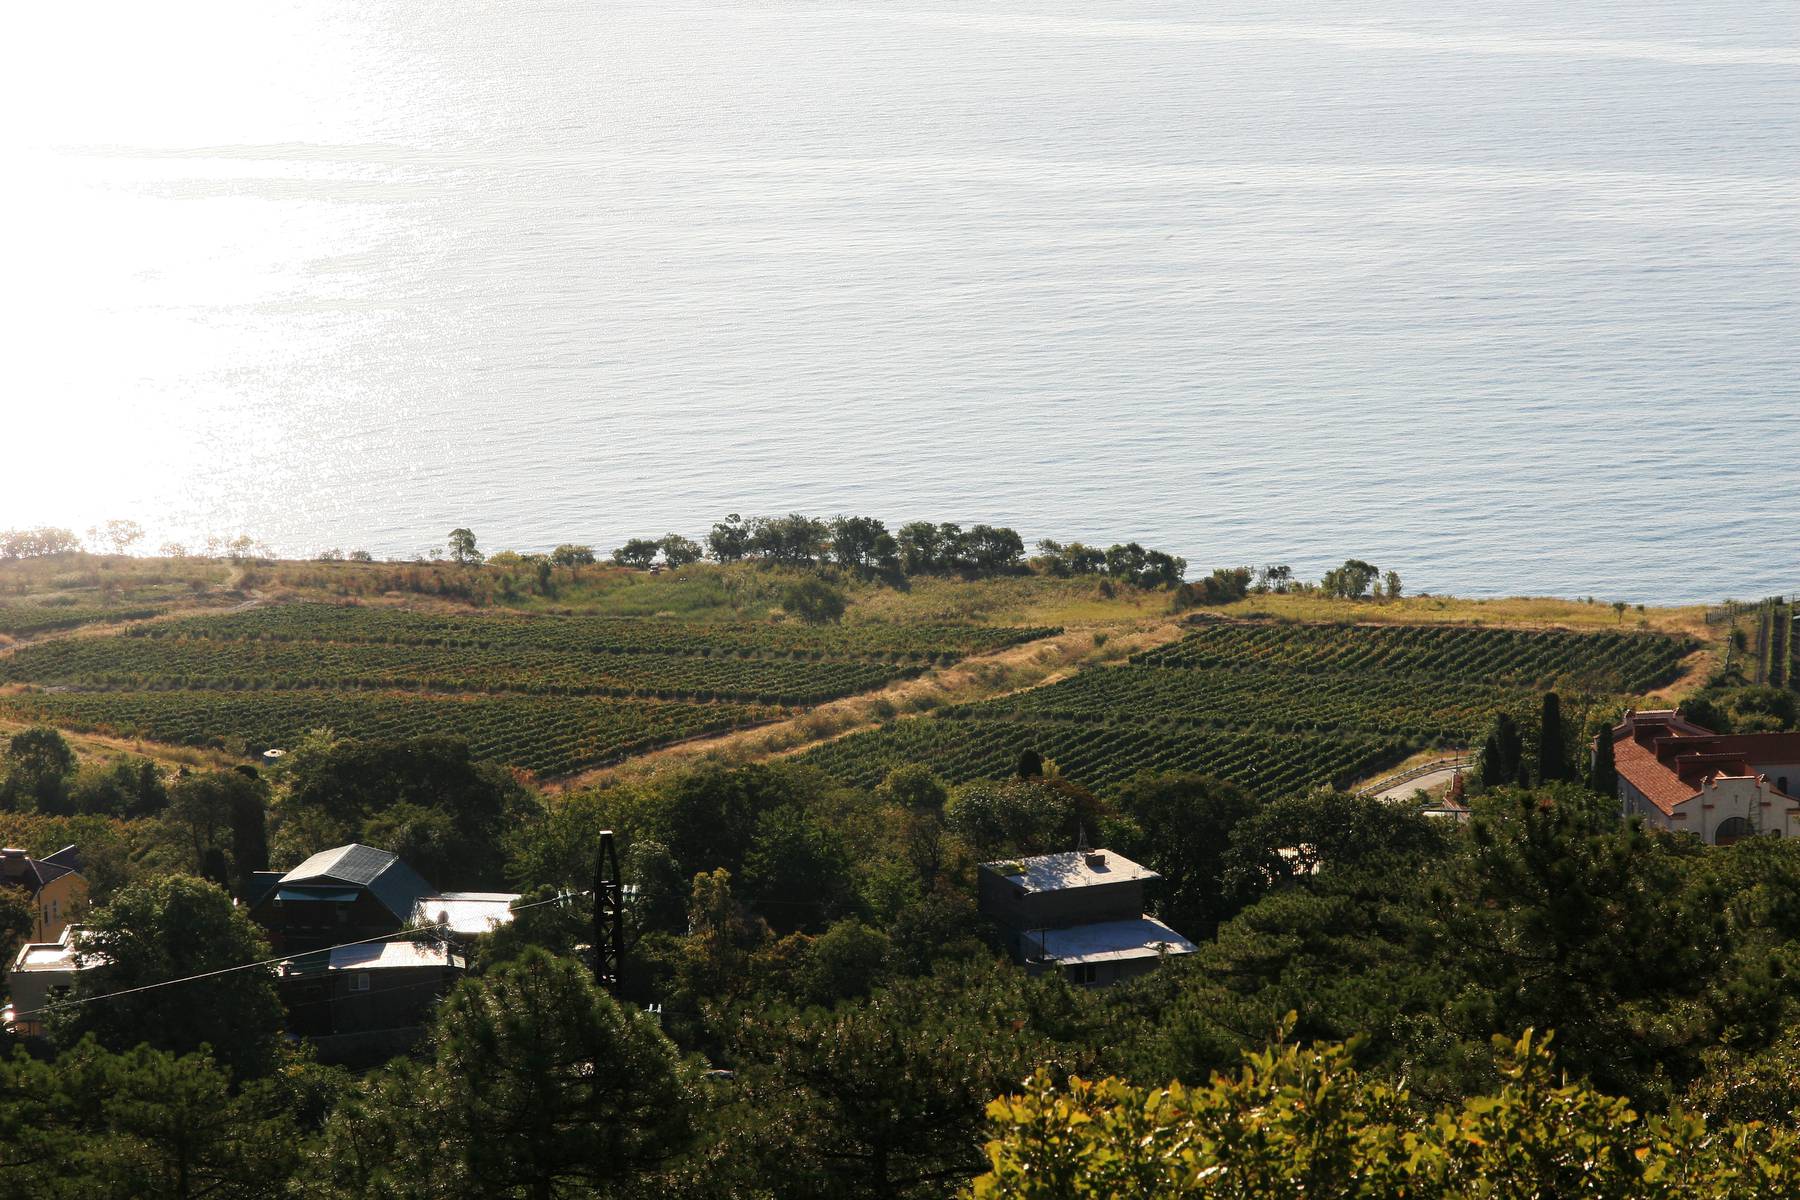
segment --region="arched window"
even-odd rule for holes
[[[1725,846],[1753,836],[1755,831],[1749,820],[1743,817],[1734,816],[1720,823],[1715,832],[1714,841],[1716,845]]]

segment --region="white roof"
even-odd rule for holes
[[[1086,924],[1063,929],[1033,930],[1024,935],[1028,948],[1059,963],[1074,964],[1149,958],[1192,953],[1196,948],[1193,943],[1156,918],[1144,916],[1136,919]]]
[[[1075,851],[983,864],[985,868],[1021,885],[1029,892],[1045,892],[1131,881],[1160,879],[1158,874],[1110,850],[1099,849],[1088,851]]]
[[[443,924],[449,932],[465,935],[481,935],[513,920],[511,905],[521,897],[516,893],[448,892],[438,896],[423,897],[417,901],[412,916],[413,923],[421,926]]]
[[[459,965],[445,948],[429,942],[391,941],[335,948],[330,951],[329,969],[363,971],[372,969],[418,967],[438,967]]]
[[[74,945],[74,936],[83,926],[70,925],[65,928],[59,941],[54,943],[28,943],[21,946],[12,965],[12,971],[77,971],[86,966],[99,965],[98,955],[89,954],[85,962],[80,961]]]

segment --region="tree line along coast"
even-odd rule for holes
[[[890,532],[883,520],[865,516],[809,517],[802,514],[746,518],[734,513],[716,523],[700,542],[678,533],[631,538],[611,552],[610,561],[620,566],[681,568],[706,559],[722,564],[754,562],[793,567],[836,567],[864,578],[897,579],[915,575],[954,574],[968,577],[1034,571],[1060,578],[1096,576],[1144,588],[1181,588],[1188,568],[1186,559],[1132,542],[1102,546],[1043,539],[1029,557],[1022,537],[1010,527],[910,521]],[[1401,597],[1401,577],[1358,559],[1349,559],[1314,585],[1301,581],[1287,564],[1217,569],[1187,590],[1191,602],[1223,603],[1257,593],[1317,590],[1332,597]],[[0,561],[61,555],[81,550],[119,555],[133,552],[146,538],[141,525],[117,518],[89,529],[85,536],[56,527],[0,530]],[[450,532],[444,545],[420,552],[414,563],[447,561],[460,565],[579,568],[600,561],[592,545],[565,542],[548,551],[483,553],[474,530],[462,526]],[[231,538],[209,537],[196,549],[173,541],[159,547],[162,557],[250,560],[274,558],[267,545],[245,534]],[[315,561],[373,563],[376,556],[365,550],[326,549],[317,553]]]
[[[1304,588],[1279,572],[1227,569],[1216,607],[1055,543],[1005,569],[934,568],[884,579],[882,543],[846,563],[824,522],[807,564],[746,546],[742,562],[644,567],[550,561],[554,602],[532,590],[537,564],[116,560],[62,550],[0,564],[0,607],[159,611],[25,635],[0,660],[0,840],[51,882],[0,888],[0,934],[65,974],[67,990],[13,1015],[0,1166],[31,1195],[691,1196],[1212,1195],[1219,1189],[1472,1197],[1524,1180],[1541,1195],[1790,1195],[1795,925],[1781,900],[1800,873],[1791,842],[1764,837],[1716,847],[1624,817],[1600,745],[1628,708],[1677,703],[1720,728],[1793,729],[1793,694],[1743,677],[1754,621],[1581,602],[1461,602],[1405,596],[1367,562]],[[718,742],[556,788],[505,762],[528,722],[580,752],[583,722],[748,705],[776,709]],[[1072,911],[1047,931],[1010,927],[978,881],[1094,863],[1144,873],[1141,918],[1170,946],[1116,973],[1072,949],[1141,914]],[[519,576],[513,596],[472,607],[454,592],[329,590],[333,574],[403,569]],[[1372,772],[1465,750],[1476,757],[1450,794],[1389,801],[1354,793]],[[814,582],[844,605],[808,614],[789,590]],[[497,732],[449,723],[452,708],[493,714]],[[406,1050],[367,1056],[372,1021]],[[38,939],[54,893],[61,932]],[[463,932],[462,910],[503,914]]]

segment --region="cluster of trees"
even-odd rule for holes
[[[956,523],[911,522],[890,533],[884,522],[871,517],[841,516],[825,521],[794,513],[783,517],[746,519],[734,513],[714,525],[706,538],[710,557],[723,563],[751,560],[790,566],[834,565],[859,574],[888,577],[940,573],[999,573],[1019,570],[1025,553],[1022,539],[1011,529],[980,524],[965,529]]]
[[[73,552],[81,549],[81,542],[74,532],[66,529],[47,527],[0,530],[0,561],[53,555]]]
[[[613,561],[621,565],[643,568],[651,566],[660,555],[667,566],[677,569],[701,560],[704,552],[699,544],[680,534],[668,533],[659,539],[633,538],[612,552]]]
[[[1319,587],[1322,593],[1331,597],[1345,599],[1370,598],[1396,600],[1402,596],[1402,582],[1397,572],[1389,570],[1384,578],[1379,568],[1373,564],[1357,559],[1348,559],[1340,567],[1328,570],[1322,578]]]
[[[104,763],[80,764],[66,740],[52,727],[32,727],[11,735],[0,755],[0,812],[35,812],[57,815],[86,814],[137,818],[157,813],[168,805],[168,792],[161,772],[151,760],[126,756]]]
[[[1600,795],[1614,795],[1610,739],[1600,735],[1615,723],[1615,709],[1588,707],[1584,719],[1566,722],[1559,694],[1553,691],[1543,694],[1535,738],[1529,740],[1512,713],[1499,712],[1478,754],[1478,771],[1481,781],[1489,786],[1548,784],[1585,777],[1590,787]],[[1597,745],[1601,757],[1595,758],[1588,749]]]
[[[1033,563],[1049,574],[1060,577],[1099,575],[1145,588],[1173,588],[1181,585],[1187,566],[1186,560],[1157,550],[1147,549],[1138,543],[1115,544],[1104,550],[1077,542],[1065,544],[1046,539],[1038,543],[1039,556]]]
[[[984,1171],[991,1195],[1180,1194],[1222,1177],[1245,1193],[1364,1194],[1485,1195],[1513,1146],[1538,1171],[1616,1143],[1590,1170],[1620,1197],[1675,1168],[1793,1171],[1800,976],[1789,969],[1800,940],[1800,847],[1766,838],[1718,849],[1621,821],[1614,801],[1567,779],[1569,757],[1475,794],[1467,827],[1435,821],[1406,806],[1331,792],[1269,799],[1205,776],[1149,773],[1099,796],[1027,754],[1016,777],[950,786],[922,767],[901,768],[864,793],[791,763],[675,769],[545,800],[447,742],[366,744],[318,738],[271,779],[226,772],[193,789],[193,811],[138,818],[146,846],[94,919],[95,939],[115,965],[92,973],[54,1024],[61,1071],[186,1072],[215,1104],[144,1108],[230,1177],[207,1194],[374,1196],[951,1196]],[[228,893],[255,857],[251,821],[204,826],[200,813],[238,808],[231,776],[260,791],[276,866],[349,838],[399,851],[443,888],[511,887],[543,901],[482,944],[471,976],[441,1008],[424,1055],[357,1080],[309,1067],[283,1041],[266,974],[244,970],[113,997],[121,988],[258,960],[265,950]],[[1085,834],[1161,874],[1155,910],[1200,947],[1142,979],[1096,992],[1010,967],[974,906],[977,863],[1072,847]],[[36,1188],[53,1131],[68,1129],[86,1180],[160,1170],[123,1113],[73,1095],[35,1107],[0,1106],[0,1162]],[[589,982],[595,849],[600,829],[615,830],[632,893],[620,985],[610,997]],[[230,1166],[244,1138],[209,1136],[255,1114],[282,1151]],[[1639,1122],[1635,1113],[1685,1106],[1715,1121]],[[222,856],[224,887],[170,868]],[[1496,1057],[1530,1030],[1555,1031],[1557,1081],[1536,1038]],[[17,1058],[0,1084],[10,1090],[42,1067]],[[187,1194],[94,1183],[88,1194]],[[1020,1099],[987,1109],[1041,1067]],[[1247,1131],[1223,1150],[1209,1130]]]

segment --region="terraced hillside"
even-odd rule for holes
[[[547,775],[563,774],[687,738],[771,720],[800,707],[864,691],[964,656],[1049,634],[1048,629],[866,623],[819,629],[794,623],[698,622],[629,618],[424,613],[388,608],[295,603],[139,626],[117,636],[70,639],[25,647],[0,660],[0,682],[25,688],[0,697],[0,715],[96,732],[251,751],[289,743],[311,728],[328,728],[345,735],[388,736],[440,732],[466,737],[479,754]]]
[[[1127,665],[1087,671],[1052,686],[858,734],[811,751],[805,759],[848,781],[868,787],[902,762],[927,762],[953,781],[1008,774],[1024,749],[1035,749],[1080,783],[1103,790],[1143,769],[1185,769],[1211,772],[1273,795],[1330,783],[1340,786],[1430,746],[1467,746],[1477,740],[1500,709],[1530,715],[1548,687],[1573,695],[1628,695],[1650,689],[1672,678],[1694,643],[1660,634],[1594,634],[1441,626],[1308,625],[1219,621],[1206,623],[1178,642],[1138,655]]]

